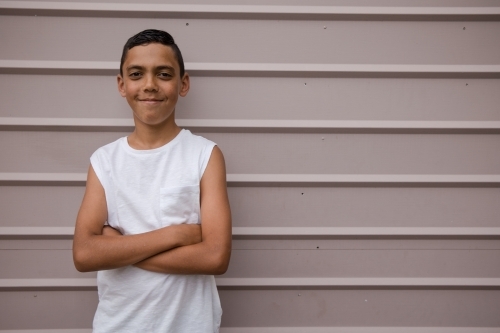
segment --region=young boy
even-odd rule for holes
[[[178,127],[175,122],[175,107],[179,96],[185,97],[190,87],[189,75],[185,72],[181,54],[172,37],[166,31],[146,30],[130,38],[124,46],[118,78],[118,90],[132,108],[135,128],[130,135],[100,148],[92,155],[84,198],[77,218],[73,246],[74,263],[79,272],[97,271],[99,303],[94,320],[94,333],[138,332],[218,332],[222,312],[213,274],[222,274],[227,270],[231,248],[231,219],[226,187],[224,158],[219,148],[212,142]]]

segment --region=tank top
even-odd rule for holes
[[[121,138],[96,150],[91,157],[91,164],[105,191],[108,213],[108,224],[117,229],[124,235],[143,233],[163,227],[183,223],[200,223],[200,180],[207,165],[215,143],[183,129],[175,138],[162,147],[148,150],[136,150],[130,147],[126,137]],[[214,276],[210,275],[188,275],[166,274],[147,271],[133,266],[128,266],[115,269],[99,271],[97,277],[99,301],[93,324],[93,333],[140,332],[197,332],[218,332],[222,313]]]

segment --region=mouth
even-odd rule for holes
[[[154,104],[159,103],[163,101],[163,99],[151,99],[147,98],[149,99],[138,99],[140,103],[141,102],[147,104]]]

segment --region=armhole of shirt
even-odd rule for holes
[[[94,152],[91,157],[90,160],[91,165],[96,175],[104,189],[106,194],[106,184],[104,174],[101,168],[99,156],[98,158],[98,152]]]
[[[203,152],[200,169],[200,181],[204,174],[204,173],[209,161],[213,150],[216,145],[216,144],[212,142],[211,141],[209,145],[208,143],[203,151]]]
[[[100,182],[103,187],[105,193],[107,206],[108,214],[108,218],[105,223],[105,225],[108,225],[109,221],[109,202],[110,198],[108,196],[108,191],[106,190],[107,186],[104,175],[104,173],[102,170],[100,160],[97,152],[95,152],[91,155],[90,162],[95,173]]]

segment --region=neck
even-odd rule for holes
[[[173,140],[179,133],[181,129],[175,122],[174,117],[170,117],[173,119],[167,121],[164,123],[156,125],[150,125],[135,121],[135,129],[128,137],[128,142],[131,147],[138,150],[145,150],[158,148]]]

